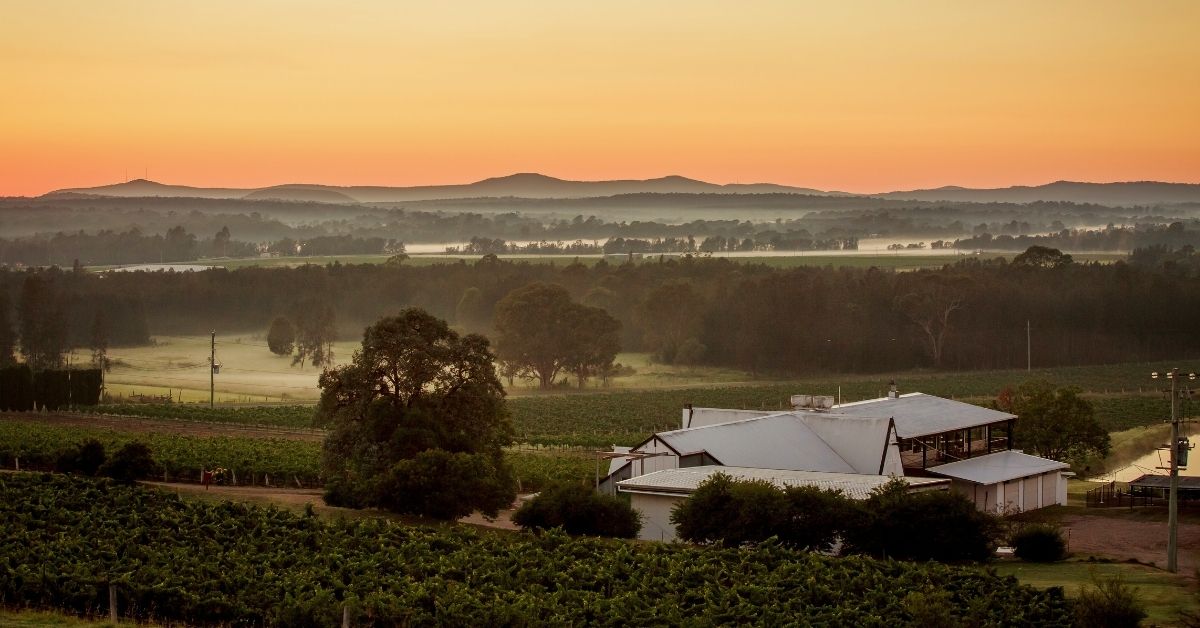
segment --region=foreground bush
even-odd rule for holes
[[[688,499],[675,507],[670,517],[680,538],[697,543],[717,543],[732,547],[774,538],[786,546],[824,551],[831,549],[839,539],[843,541],[843,553],[863,553],[882,558],[952,562],[986,560],[991,556],[999,527],[995,516],[980,512],[965,497],[948,491],[909,493],[907,483],[896,478],[875,490],[867,500],[855,501],[838,492],[808,487],[779,488],[767,481],[737,481],[720,472],[704,482]]]
[[[71,476],[0,473],[0,566],[0,597],[6,604],[84,613],[107,608],[107,582],[117,582],[121,613],[162,623],[312,626],[338,626],[346,606],[354,626],[435,625],[722,625],[730,624],[903,625],[912,620],[913,593],[937,602],[957,625],[1022,626],[1070,626],[1074,615],[1060,589],[1037,590],[977,569],[876,560],[860,557],[838,559],[766,545],[751,549],[704,548],[571,537],[553,531],[540,535],[474,530],[466,527],[416,528],[381,519],[324,521],[309,516],[231,502],[186,501],[170,493]]]
[[[55,470],[64,473],[75,473],[88,476],[95,476],[106,460],[105,446],[96,439],[89,439],[78,445],[62,450],[59,454],[55,463]]]
[[[1064,559],[1066,555],[1066,543],[1059,528],[1045,524],[1033,524],[1022,527],[1011,539],[1015,556],[1027,562],[1056,562]]]
[[[154,460],[151,450],[146,444],[135,441],[125,445],[115,452],[98,470],[101,474],[120,483],[131,484],[138,480],[156,477],[162,472],[162,467]]]
[[[1097,579],[1093,586],[1083,586],[1075,603],[1078,625],[1093,628],[1136,628],[1147,615],[1144,605],[1133,588],[1126,584],[1119,575],[1110,578]]]
[[[548,486],[534,498],[521,506],[513,515],[513,522],[525,529],[540,529],[561,528],[569,534],[626,538],[634,538],[641,528],[640,516],[624,499],[596,492],[589,486],[579,483],[560,483]]]

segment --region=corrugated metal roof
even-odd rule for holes
[[[922,393],[908,393],[895,399],[882,398],[843,404],[834,407],[834,411],[840,414],[865,417],[890,417],[894,419],[898,436],[902,438],[913,438],[969,428],[1015,419],[1015,415],[987,408]]]
[[[1004,451],[928,468],[928,472],[981,484],[993,484],[1068,468],[1068,464],[1015,451]]]
[[[1149,474],[1145,474],[1127,483],[1132,487],[1156,488],[1169,489],[1170,485],[1170,475]],[[1200,490],[1200,477],[1190,476],[1179,476],[1179,488],[1189,490]]]
[[[689,494],[715,473],[723,473],[739,480],[766,480],[780,487],[797,486],[813,486],[818,488],[839,490],[852,499],[866,499],[874,489],[891,480],[890,476],[770,469],[717,466],[701,466],[697,467],[663,470],[618,482],[618,486],[622,492],[636,492]],[[913,487],[926,489],[940,488],[948,484],[948,480],[937,478],[902,478]]]
[[[659,433],[655,436],[681,455],[706,452],[724,465],[752,468],[783,469],[830,472],[855,473],[855,469],[822,439],[796,413],[784,413],[703,427]]]

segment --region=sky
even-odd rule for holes
[[[991,187],[1056,181],[1200,180],[1200,2],[909,0],[902,2],[740,0],[727,2],[656,0],[453,2],[253,0],[0,0],[0,195],[34,195],[65,187],[100,185],[141,177],[174,184],[238,188],[290,183],[397,185],[462,183],[524,171],[585,180],[681,175],[719,183],[772,182],[831,190],[869,192],[953,185]]]

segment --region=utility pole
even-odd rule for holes
[[[215,374],[216,370],[215,353],[215,329],[211,333],[210,356],[210,408],[214,407]]]
[[[1170,460],[1170,481],[1168,511],[1168,543],[1167,570],[1175,574],[1178,569],[1177,559],[1178,513],[1179,458],[1180,451],[1179,432],[1180,421],[1177,410],[1179,393],[1176,380],[1181,376],[1177,367],[1165,373],[1166,378],[1171,379],[1170,396],[1171,426],[1171,439],[1169,444]],[[1192,380],[1196,379],[1196,373],[1187,373],[1188,378]],[[1152,378],[1158,378],[1158,372],[1151,374]]]
[[[1031,324],[1029,319],[1027,319],[1027,372],[1031,372]]]

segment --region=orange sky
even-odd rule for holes
[[[203,2],[3,0],[0,21],[0,195],[39,194],[55,188],[104,184],[144,175],[163,182],[210,186],[257,186],[291,182],[398,185],[463,182],[529,170],[576,179],[639,178],[676,174],[717,182],[769,181],[828,189],[874,191],[946,185],[999,186],[1058,180],[1200,180],[1200,2],[987,2],[970,0],[865,2],[607,0],[603,2],[352,2],[209,0]]]

